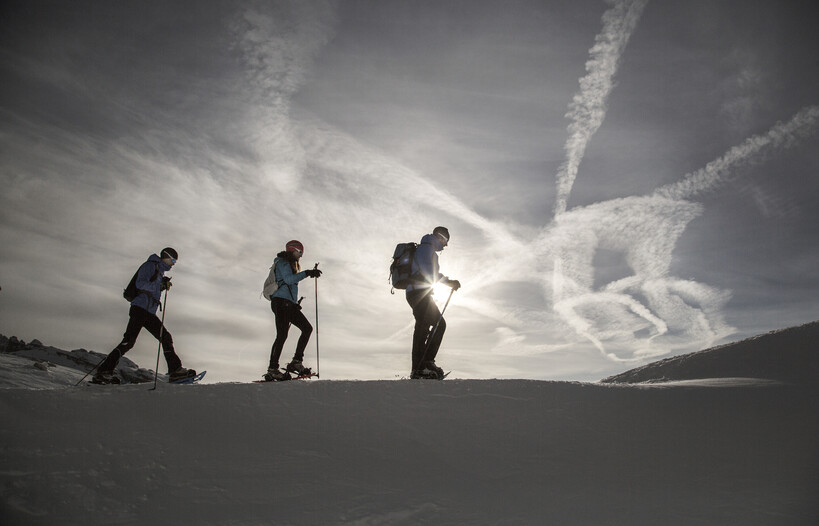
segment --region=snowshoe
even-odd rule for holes
[[[310,373],[306,373],[303,375],[294,376],[290,379],[295,380],[303,380],[318,376],[318,374],[314,372],[308,372]]]
[[[179,367],[179,368],[169,374],[169,379],[167,380],[171,383],[175,382],[196,376],[196,371],[191,369],[187,369],[183,367]]]
[[[439,380],[443,378],[443,374],[439,374],[438,371],[424,367],[424,368],[419,369],[412,372],[410,378],[413,379],[426,379]]]
[[[265,381],[269,382],[276,381],[285,381],[291,379],[290,375],[286,372],[276,369],[271,368],[263,377]]]
[[[121,381],[113,372],[103,371],[99,371],[91,378],[90,383],[94,384],[105,385],[113,384],[116,385],[121,383]]]
[[[287,364],[286,368],[286,372],[295,374],[298,376],[308,376],[312,374],[311,368],[305,367],[301,361],[298,362],[294,361]]]
[[[178,385],[183,384],[193,384],[197,383],[202,380],[205,375],[207,371],[203,371],[193,376],[189,376],[174,380],[169,380],[169,383]]]

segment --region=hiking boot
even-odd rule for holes
[[[269,368],[267,372],[263,377],[265,381],[278,381],[291,380],[290,376],[286,373],[277,368]]]
[[[289,363],[286,367],[286,371],[292,373],[296,374],[300,376],[303,376],[311,374],[311,369],[303,366],[303,363],[300,361],[294,361]]]
[[[429,361],[426,361],[423,366],[422,369],[428,369],[434,371],[438,374],[439,377],[443,377],[444,373],[443,369],[437,366],[433,359]]]
[[[99,371],[91,378],[91,383],[98,384],[120,384],[121,382],[119,378],[111,371]]]
[[[172,382],[196,376],[196,371],[191,369],[187,369],[180,366],[179,368],[169,374],[169,382]]]

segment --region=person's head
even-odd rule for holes
[[[303,256],[304,250],[303,244],[299,241],[295,240],[290,240],[286,245],[286,251],[297,261]]]
[[[433,235],[438,238],[441,243],[442,247],[447,247],[450,237],[449,232],[447,228],[442,226],[437,226],[433,231]]]
[[[170,247],[166,247],[161,251],[160,256],[163,262],[171,266],[172,266],[176,263],[178,258],[178,254],[176,250]]]

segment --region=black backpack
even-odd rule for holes
[[[132,302],[139,294],[144,293],[137,289],[136,285],[136,281],[139,269],[137,269],[127,286],[123,291],[123,296],[128,302]],[[159,270],[157,262],[155,263],[155,271],[150,280],[151,282],[155,281],[159,274]]]
[[[412,272],[412,265],[416,249],[418,245],[412,241],[407,243],[399,243],[396,247],[393,256],[393,260],[390,269],[390,279],[393,289],[405,289],[410,285],[418,281],[418,276]],[[394,293],[394,290],[390,292]]]

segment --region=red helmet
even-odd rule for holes
[[[304,253],[304,249],[303,245],[300,241],[296,240],[290,240],[286,245],[286,251],[291,252],[297,251],[303,254]]]

